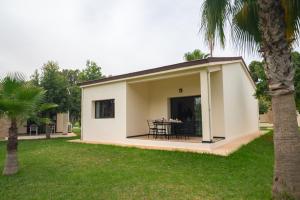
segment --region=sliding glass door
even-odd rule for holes
[[[198,136],[202,136],[201,110],[201,100],[200,96],[190,96],[188,97],[181,97],[171,98],[170,100],[170,104],[171,118],[174,119],[178,119],[182,121],[184,123],[180,124],[177,124],[172,127],[172,131],[176,134],[181,135],[179,134],[185,135]]]

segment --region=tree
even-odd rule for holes
[[[184,56],[185,61],[191,61],[200,59],[204,59],[209,57],[209,54],[205,54],[205,53],[198,49],[193,50],[195,51],[185,53]]]
[[[299,112],[300,110],[300,53],[298,52],[292,52],[292,62],[295,69],[295,79],[294,77],[295,83],[294,83],[295,85],[295,95],[296,107]]]
[[[33,75],[31,75],[30,80],[31,81],[33,85],[38,86],[40,85],[40,75],[37,69],[35,70]]]
[[[259,102],[259,113],[262,114],[268,112],[271,105],[271,98],[269,94],[268,93],[268,84],[266,75],[264,71],[264,62],[257,61],[253,61],[249,64],[249,68],[250,74],[256,85],[256,90],[255,95],[257,98]]]
[[[0,116],[8,118],[11,122],[9,130],[8,140],[7,145],[7,152],[5,164],[3,172],[4,175],[11,175],[17,173],[18,171],[17,146],[18,146],[17,129],[17,123],[27,119],[34,114],[33,112],[44,97],[45,92],[42,88],[34,86],[30,83],[26,82],[24,76],[18,73],[8,75],[0,81]]]
[[[62,72],[63,76],[67,79],[68,83],[68,88],[70,92],[70,102],[69,107],[70,121],[73,123],[79,121],[80,121],[81,105],[81,91],[78,85],[76,85],[80,82],[79,78],[80,72],[81,74],[80,70],[76,69],[77,70],[67,69],[63,69]]]
[[[67,80],[60,71],[58,63],[57,63],[53,61],[48,61],[48,62],[44,64],[41,71],[40,86],[44,88],[47,92],[46,93],[45,103],[54,103],[58,105],[58,107],[54,110],[52,111],[57,112],[66,112],[69,110],[70,100],[70,92],[68,88],[68,82]]]
[[[41,86],[47,91],[46,94],[45,103],[54,103],[58,105],[55,109],[45,111],[41,113],[41,116],[50,118],[49,116],[58,112],[65,112],[69,111],[70,121],[74,123],[80,119],[81,105],[81,90],[77,83],[84,81],[99,79],[104,77],[101,72],[101,67],[98,66],[96,62],[88,60],[87,59],[86,68],[81,71],[77,69],[66,69],[60,70],[58,63],[53,61],[49,61],[43,65],[40,73],[36,70],[32,76],[30,81],[35,85]]]
[[[79,77],[81,81],[95,80],[103,78],[103,76],[101,72],[101,67],[97,65],[97,63],[93,61],[89,60],[87,60],[86,64],[86,68],[80,73]]]
[[[274,122],[274,136],[275,158],[273,186],[273,199],[287,199],[287,198],[300,199],[300,173],[299,169],[300,163],[300,136],[298,129],[296,115],[296,106],[294,98],[294,83],[293,85],[294,71],[291,61],[291,51],[293,43],[299,39],[300,31],[300,4],[299,0],[235,0],[234,3],[230,0],[204,0],[202,7],[202,12],[201,29],[205,34],[205,38],[210,40],[217,41],[224,47],[225,45],[225,29],[227,24],[230,24],[233,40],[238,48],[242,50],[259,51],[263,57],[265,62],[264,68],[268,81],[269,93],[271,97]]]
[[[57,105],[54,109],[48,110],[44,110],[39,112],[40,117],[47,119],[51,119],[53,115],[55,115],[58,113],[68,112],[70,107],[70,91],[68,87],[68,82],[65,76],[64,77],[61,71],[60,71],[58,63],[57,63],[53,61],[48,61],[48,62],[44,64],[41,70],[40,86],[44,88],[46,91],[45,96],[46,96],[44,104],[45,103],[53,103]],[[48,139],[50,138],[50,134],[47,130],[46,133],[46,138]],[[48,120],[48,124],[50,123]],[[43,124],[47,125],[47,123]]]

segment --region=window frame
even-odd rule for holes
[[[115,118],[115,99],[101,99],[103,100],[98,100],[94,101],[94,118],[97,119],[111,119]],[[112,101],[113,106],[112,109],[114,110],[109,111],[112,113],[108,116],[101,115],[101,106],[103,106],[103,103],[107,102],[111,101]],[[97,108],[99,107],[99,116],[97,116]],[[98,107],[97,105],[98,103],[99,105]]]

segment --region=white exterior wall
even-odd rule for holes
[[[146,83],[128,84],[127,87],[127,114],[126,112],[127,120],[127,136],[131,136],[144,134],[148,133],[148,128],[147,121],[149,118],[149,85],[146,81]]]
[[[223,88],[223,84],[222,71],[215,71],[217,72],[212,72],[210,73],[211,89],[211,123],[212,127],[211,128],[212,136],[215,137],[225,137],[224,113],[224,109]]]
[[[91,141],[95,140],[95,141],[99,140],[114,141],[124,139],[126,136],[126,83],[124,80],[123,82],[119,82],[101,85],[102,86],[97,86],[87,87],[82,89],[82,138],[84,140]],[[115,117],[113,118],[95,119],[95,114],[94,101],[101,100],[105,100],[108,99],[115,99]]]
[[[173,97],[180,97],[200,95],[200,81],[199,72],[197,74],[186,76],[160,80],[149,83],[150,108],[149,117],[151,119],[161,119],[162,117],[166,118],[166,119],[170,117],[169,104],[169,99]],[[178,93],[180,88],[182,88],[182,93]]]
[[[259,118],[258,107],[258,101],[254,96],[255,90],[247,76],[247,74],[240,63],[233,63],[231,64],[223,65],[222,71],[223,73],[223,89],[224,103],[225,135],[226,139],[232,139],[238,137],[242,135],[254,133],[259,130],[259,126],[258,122]]]

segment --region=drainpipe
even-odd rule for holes
[[[80,118],[81,116],[80,122],[81,130],[80,137],[82,141],[83,139],[83,106],[84,92],[83,93],[84,88],[81,88],[81,115]]]
[[[208,103],[209,119],[209,133],[210,141],[208,142],[212,142],[211,127],[212,127],[211,112],[211,85],[210,76],[210,72],[211,71],[207,70],[207,78],[208,94]]]

